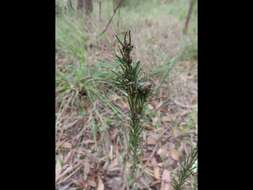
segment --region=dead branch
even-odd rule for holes
[[[103,30],[99,35],[99,36],[105,33],[113,19],[113,18],[115,15],[117,11],[121,4],[122,4],[123,0],[121,0],[117,6],[114,10],[113,15],[111,17]]]
[[[187,32],[190,19],[193,9],[194,3],[195,5],[196,0],[191,0],[190,3],[190,5],[188,11],[187,18],[186,19],[184,28],[183,33],[186,34]]]

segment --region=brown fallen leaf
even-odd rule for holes
[[[66,142],[61,146],[67,149],[71,149],[72,148],[72,144],[68,142]]]
[[[71,158],[73,155],[73,151],[72,151],[68,152],[68,153],[64,158],[64,163],[68,163],[71,159]]]
[[[147,107],[151,110],[155,109],[154,108],[151,104],[148,104]]]
[[[110,132],[110,137],[111,141],[115,141],[118,133],[118,130],[116,129],[112,129]]]
[[[89,186],[94,187],[98,186],[97,185],[96,183],[93,179],[89,179],[91,180],[87,180],[89,181],[87,182]]]
[[[110,168],[115,168],[118,164],[118,158],[117,157],[111,161]]]
[[[180,158],[180,153],[175,149],[171,149],[170,152],[171,157],[175,160],[178,161]]]
[[[155,100],[151,102],[150,104],[153,108],[157,109],[156,108],[159,103],[159,101]]]
[[[172,121],[172,117],[168,115],[166,116],[164,116],[161,118],[162,122],[168,122]]]
[[[155,138],[151,136],[150,135],[147,139],[147,144],[149,145],[153,145],[157,144],[157,142]]]
[[[154,119],[152,121],[152,125],[154,125],[154,126],[158,123],[159,119],[158,117],[154,117]]]
[[[154,172],[153,170],[154,174],[155,179],[160,180],[160,168],[158,167],[154,167]]]
[[[117,144],[115,144],[115,154],[117,158],[120,156],[120,146]]]
[[[56,143],[56,150],[59,149],[62,145],[63,144],[65,143],[63,141],[59,141],[57,142]]]
[[[116,95],[112,95],[108,98],[112,101],[118,101],[116,100],[120,99],[120,97]]]
[[[128,105],[121,97],[116,95],[112,95],[109,99],[113,102],[117,104],[117,105],[123,109],[128,109]]]
[[[110,148],[109,157],[111,161],[113,158],[113,146],[111,144]]]
[[[158,155],[162,158],[163,158],[167,157],[168,153],[166,149],[164,148],[160,148],[157,152]]]
[[[178,138],[176,137],[180,136],[181,133],[180,130],[173,128],[172,129],[172,133],[175,138]]]
[[[151,125],[146,123],[144,123],[143,125],[143,129],[144,128],[147,130],[154,130],[156,128]]]
[[[90,171],[90,165],[88,160],[84,160],[83,167],[83,172],[84,170],[83,176],[84,180],[86,180]]]
[[[60,174],[62,170],[62,167],[59,159],[57,159],[56,162],[56,176],[57,178]]]
[[[90,144],[94,144],[95,143],[94,140],[88,139],[84,141],[85,146],[86,145]]]
[[[155,157],[153,157],[151,161],[151,165],[154,167],[158,166],[157,165],[157,162]]]
[[[166,107],[163,107],[159,108],[159,111],[165,113],[169,112],[168,111],[168,108]]]
[[[163,172],[162,177],[161,187],[160,190],[171,190],[171,187],[170,182],[171,184],[170,172],[169,171],[165,169]]]
[[[104,185],[102,180],[98,175],[98,185],[97,190],[104,190]]]
[[[159,109],[163,104],[165,102],[161,101],[157,104],[156,103],[155,109]]]

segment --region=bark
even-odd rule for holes
[[[93,1],[91,0],[78,0],[77,3],[77,10],[84,12],[82,11],[84,11],[86,15],[90,15],[93,10]]]
[[[79,10],[83,11],[84,7],[84,1],[82,0],[78,0],[77,3],[77,10]]]
[[[93,10],[93,1],[91,0],[84,0],[85,13],[86,15],[90,15]]]

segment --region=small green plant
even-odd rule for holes
[[[123,43],[116,35],[118,41],[121,46],[120,51],[121,56],[116,55],[120,67],[120,71],[114,72],[116,76],[115,81],[116,86],[120,89],[124,91],[127,97],[128,102],[130,110],[130,119],[129,142],[129,150],[133,161],[132,174],[134,174],[138,161],[140,138],[141,133],[143,129],[140,122],[142,116],[145,103],[149,94],[151,90],[151,83],[146,81],[141,72],[140,62],[133,62],[130,54],[134,46],[131,43],[131,35],[130,31],[125,33],[124,39]],[[128,43],[127,40],[127,35],[128,37]]]
[[[172,185],[174,190],[182,190],[187,179],[192,175],[197,172],[197,148],[193,148],[191,152],[187,155],[186,154],[185,161],[184,159],[180,166],[176,177],[174,179],[173,177]]]

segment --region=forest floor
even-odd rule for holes
[[[97,37],[98,33],[102,30],[109,17],[105,16],[100,22],[94,15],[95,22],[89,24],[89,28],[84,29],[85,33],[85,43],[81,45],[84,50],[73,54],[73,49],[68,51],[57,44],[56,63],[56,189],[61,190],[119,190],[128,189],[127,178],[131,162],[127,162],[125,171],[122,163],[127,143],[126,132],[129,127],[128,123],[129,119],[128,115],[129,111],[126,99],[118,94],[106,80],[113,75],[112,70],[115,66],[115,53],[117,49],[117,42],[114,35],[119,34],[130,29],[132,33],[134,47],[133,52],[133,60],[140,60],[144,71],[153,84],[153,91],[145,109],[141,148],[143,152],[135,180],[135,189],[143,189],[171,190],[165,184],[164,176],[172,178],[185,155],[197,144],[197,73],[196,32],[191,28],[188,35],[182,35],[184,20],[172,13],[170,14],[162,10],[171,5],[158,5],[162,12],[156,16],[147,14],[139,15],[136,10],[132,12],[131,20],[123,19],[130,11],[122,9],[120,17],[115,17],[113,22],[102,37]],[[192,176],[186,183],[185,189],[196,189],[196,177]],[[85,59],[85,65],[79,64]],[[117,27],[117,19],[121,20]],[[63,39],[63,43],[69,39]],[[184,5],[186,11],[188,6]],[[80,56],[83,52],[85,56]]]

